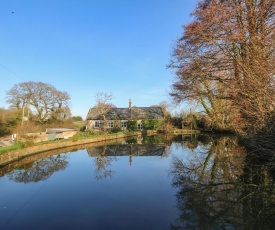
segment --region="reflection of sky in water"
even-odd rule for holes
[[[7,229],[101,229],[167,229],[177,216],[175,193],[176,189],[171,186],[171,179],[168,175],[171,157],[155,156],[132,156],[131,160],[129,155],[124,156],[106,157],[111,159],[106,169],[112,172],[110,177],[98,179],[95,160],[98,156],[89,157],[86,150],[80,150],[76,152],[65,154],[66,167],[60,170],[53,160],[48,166],[42,164],[34,176],[41,176],[41,180],[26,181],[21,177],[21,183],[17,183],[7,178],[19,180],[22,175],[32,179],[30,172],[35,173],[33,168],[28,173],[27,169],[16,170],[0,178],[1,191],[0,196],[0,228]],[[53,171],[47,178],[50,167]],[[39,167],[35,162],[32,167]],[[18,174],[19,170],[24,173]]]
[[[134,141],[130,144],[96,147],[65,154],[55,155],[26,164],[0,178],[0,229],[151,229],[240,229],[245,226],[251,229],[270,229],[275,222],[274,179],[274,171],[265,165],[253,164],[253,160],[247,158],[243,148],[236,145],[236,138],[221,137],[207,141],[190,139],[184,142],[175,142],[170,146],[166,146],[158,140],[157,144],[137,145]]]

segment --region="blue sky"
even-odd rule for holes
[[[0,90],[0,107],[9,107],[5,102],[6,92],[16,84],[25,81],[40,81],[51,84],[59,90],[68,92],[71,97],[71,110],[73,115],[79,115],[85,117],[90,107],[94,106],[96,92],[112,93],[114,98],[111,102],[118,107],[127,107],[130,97],[134,106],[146,106],[155,105],[165,100],[170,101],[168,93],[173,80],[172,70],[166,69],[174,42],[182,33],[182,25],[191,21],[190,14],[196,6],[197,0],[83,0],[0,0],[0,77],[1,81]]]

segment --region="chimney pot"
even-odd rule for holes
[[[133,108],[132,107],[132,103],[130,98],[129,100],[129,109]]]

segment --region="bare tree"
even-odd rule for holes
[[[111,102],[112,98],[113,100],[113,95],[110,93],[98,92],[96,95],[96,104],[94,107],[97,111],[97,112],[100,116],[102,121],[100,125],[101,128],[104,132],[108,126],[108,122],[106,117],[107,113],[110,109],[115,107]]]
[[[30,81],[28,82],[24,82],[14,85],[7,93],[7,103],[13,108],[21,109],[25,106],[28,106],[29,108],[34,110],[38,121],[43,122],[49,119],[63,119],[70,116],[70,112],[69,103],[70,97],[68,93],[57,90],[55,87],[49,84],[41,82],[36,82]]]
[[[195,100],[200,102],[211,119],[219,126],[231,126],[236,127],[236,125],[242,123],[247,132],[253,133],[265,124],[268,115],[274,108],[273,103],[275,95],[274,81],[275,73],[275,45],[274,41],[275,31],[275,0],[228,0],[226,1],[216,0],[210,1],[201,1],[193,14],[195,20],[184,27],[184,34],[178,41],[174,50],[170,67],[175,69],[175,80],[172,86],[171,96],[177,101],[188,100]]]
[[[110,168],[112,162],[117,160],[115,156],[106,156],[107,147],[105,146],[103,146],[103,151],[95,157],[94,161],[95,165],[95,178],[98,180],[100,180],[113,177],[114,172]]]
[[[67,155],[63,154],[59,155],[53,155],[46,158],[42,158],[34,162],[31,162],[25,165],[23,165],[17,169],[15,169],[9,173],[7,175],[10,180],[17,182],[29,183],[42,181],[46,180],[50,177],[56,172],[64,170],[68,165]]]

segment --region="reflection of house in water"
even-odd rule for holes
[[[104,155],[105,156],[129,156],[129,160],[131,166],[132,163],[132,157],[135,156],[161,156],[159,157],[165,156],[165,149],[166,149],[164,144],[142,144],[144,145],[136,144],[127,144],[125,145],[112,145],[106,146],[92,147],[87,149],[88,155],[91,157],[96,157]]]

